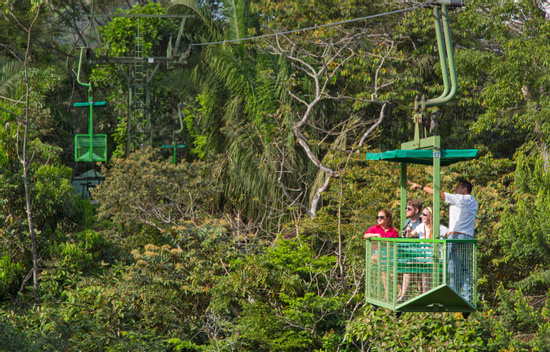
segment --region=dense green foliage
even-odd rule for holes
[[[466,7],[450,12],[459,83],[458,95],[447,105],[429,109],[446,148],[479,148],[478,159],[441,168],[442,189],[451,191],[458,178],[471,179],[480,208],[477,217],[479,310],[466,319],[460,314],[394,313],[364,304],[364,245],[361,234],[381,208],[399,210],[399,165],[365,162],[365,151],[395,148],[412,137],[412,106],[415,95],[438,96],[443,90],[430,8],[259,40],[229,41],[378,14],[407,6],[375,0],[269,1],[238,0],[218,1],[177,0],[128,8],[126,1],[94,1],[95,10],[139,14],[187,14],[183,45],[211,42],[227,43],[190,47],[185,65],[161,65],[152,83],[153,148],[132,144],[133,153],[125,157],[128,86],[117,64],[83,65],[83,81],[92,82],[95,100],[109,100],[109,106],[97,112],[94,131],[109,134],[109,163],[73,163],[73,135],[88,126],[86,113],[72,108],[74,101],[87,101],[87,92],[75,84],[75,47],[88,44],[101,53],[96,33],[110,40],[100,48],[114,57],[133,56],[138,25],[147,54],[162,56],[171,46],[179,28],[173,19],[120,17],[91,24],[89,1],[2,1],[0,29],[0,351],[547,351],[550,344],[550,208],[549,132],[550,84],[548,69],[550,21],[536,1],[471,0]],[[105,182],[92,190],[95,205],[75,194],[70,178],[93,167],[105,175]],[[30,218],[36,231],[39,273],[38,301],[33,294]],[[173,143],[186,143],[185,158],[174,164],[161,145]],[[431,167],[408,166],[413,181],[430,185]],[[25,190],[21,153],[25,142],[32,163],[28,169],[29,189]],[[175,137],[179,124],[174,113],[183,103],[185,130]],[[30,112],[28,135],[19,115],[24,111]],[[29,43],[31,59],[26,66],[20,60]],[[38,13],[29,42],[25,31]],[[27,83],[30,90],[28,107],[22,104]],[[423,194],[413,193],[428,204],[432,201]],[[447,210],[441,210],[442,222],[448,222]]]

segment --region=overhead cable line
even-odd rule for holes
[[[214,42],[202,43],[190,44],[190,47],[197,46],[203,46],[216,44],[220,44],[231,43],[250,40],[270,37],[294,33],[321,28],[328,27],[370,19],[378,17],[381,17],[398,13],[410,11],[421,8],[425,7],[427,5],[423,4],[418,6],[413,7],[379,14],[368,16],[343,21],[316,26],[293,30],[268,34],[252,37],[220,41]]]

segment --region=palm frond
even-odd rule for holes
[[[206,30],[206,34],[202,36],[204,41],[208,41],[217,40],[221,38],[221,33],[216,25],[215,21],[212,17],[208,7],[201,5],[200,1],[194,0],[174,0],[171,5],[167,8],[167,12],[171,12],[182,11],[179,9],[182,9],[190,11],[199,18],[200,22],[204,25]]]
[[[17,84],[21,77],[19,74],[24,66],[21,63],[13,59],[4,56],[0,56],[0,96],[12,97],[16,90]]]
[[[224,2],[225,7],[223,13],[226,20],[226,24],[228,28],[229,37],[225,39],[241,39],[247,37],[248,19],[250,4],[250,0],[232,0]]]

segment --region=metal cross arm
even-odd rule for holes
[[[173,157],[172,162],[175,166],[176,162],[176,150],[179,148],[184,148],[187,146],[185,145],[178,145],[174,144],[172,145],[163,145],[162,148],[172,148],[173,150]]]

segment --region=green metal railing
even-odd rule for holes
[[[476,310],[477,291],[476,287],[477,277],[477,240],[451,240],[384,238],[374,238],[366,241],[366,302],[398,311],[451,311],[470,312]]]

